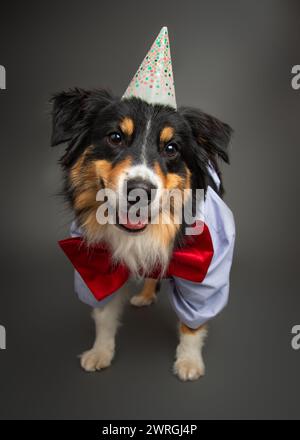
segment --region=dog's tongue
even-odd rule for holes
[[[140,220],[133,222],[127,217],[129,216],[122,216],[121,220],[123,221],[121,222],[124,227],[130,230],[139,230],[144,228],[146,224],[147,223],[141,220]]]
[[[145,223],[141,221],[139,221],[136,223],[131,223],[127,218],[127,222],[123,224],[125,225],[124,226],[128,229],[134,230],[138,230],[141,229],[145,227]]]

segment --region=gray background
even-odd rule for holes
[[[293,351],[290,346],[292,326],[300,323],[298,228],[299,216],[298,193],[300,91],[291,90],[291,66],[300,63],[300,3],[296,1],[169,1],[80,1],[11,3],[1,5],[0,32],[0,63],[7,68],[7,91],[0,91],[1,213],[1,274],[0,323],[7,328],[7,351],[0,351],[0,418],[60,418],[135,419],[298,418],[300,403],[300,351]],[[169,26],[178,104],[198,106],[231,124],[236,129],[231,151],[232,165],[224,169],[227,202],[234,212],[237,226],[237,241],[229,306],[210,325],[210,333],[205,350],[207,376],[195,383],[181,383],[171,372],[176,342],[176,319],[162,291],[158,304],[148,309],[138,310],[127,307],[118,339],[118,351],[112,367],[102,373],[88,374],[81,371],[76,355],[89,347],[93,337],[93,327],[89,315],[89,308],[79,303],[72,290],[72,268],[56,244],[57,240],[67,236],[70,217],[61,200],[54,195],[60,188],[60,171],[56,163],[62,150],[49,148],[50,122],[47,100],[51,93],[73,86],[91,87],[106,86],[121,95],[162,25]]]

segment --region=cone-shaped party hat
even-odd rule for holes
[[[138,97],[150,103],[155,103],[167,105],[177,109],[173,75],[169,40],[167,27],[163,27],[154,42],[152,46],[129,85],[122,98],[128,98],[133,96]]]

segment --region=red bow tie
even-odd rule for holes
[[[97,300],[101,300],[114,292],[118,289],[128,280],[130,273],[127,267],[121,264],[113,265],[109,249],[104,244],[99,244],[92,246],[87,246],[81,237],[65,239],[58,242],[60,246]],[[200,235],[195,235],[187,236],[185,246],[179,249],[174,250],[167,270],[162,278],[169,278],[174,276],[195,282],[202,282],[206,275],[209,266],[213,256],[213,245],[208,227],[204,224],[204,229]],[[146,275],[150,278],[160,278],[160,271],[159,270]]]

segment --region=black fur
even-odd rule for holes
[[[86,90],[78,88],[56,94],[52,98],[53,108],[52,113],[53,121],[51,145],[55,146],[63,143],[69,144],[62,158],[62,163],[66,166],[77,158],[82,150],[92,142],[99,142],[99,137],[104,135],[105,129],[114,128],[115,122],[126,115],[132,116],[136,121],[140,121],[141,125],[137,124],[140,132],[142,132],[146,122],[151,116],[155,121],[157,128],[167,122],[175,126],[178,139],[182,147],[182,154],[190,160],[192,154],[196,160],[198,167],[202,170],[208,159],[216,163],[218,157],[229,163],[227,148],[233,130],[228,125],[211,116],[197,109],[182,106],[178,111],[166,106],[148,104],[144,101],[136,98],[121,100],[106,90]]]
[[[218,160],[219,157],[224,161],[229,164],[228,147],[232,133],[232,128],[227,124],[222,122],[216,118],[209,115],[197,109],[188,107],[183,107],[178,110],[181,114],[188,122],[192,131],[194,139],[195,139],[201,152],[205,151],[207,158],[213,165],[221,181],[220,194],[221,196],[224,192],[222,178]],[[215,185],[209,175],[207,182],[213,186]],[[197,157],[199,153],[195,152],[195,156]]]
[[[65,154],[61,157],[61,163],[65,166],[70,165],[78,156],[82,150],[90,144],[91,140],[91,128],[96,117],[101,111],[104,108],[114,100],[113,96],[107,91],[102,89],[90,91],[78,88],[75,88],[68,91],[55,94],[50,101],[53,105],[52,114],[52,127],[51,146],[56,146],[62,143],[68,144]]]

